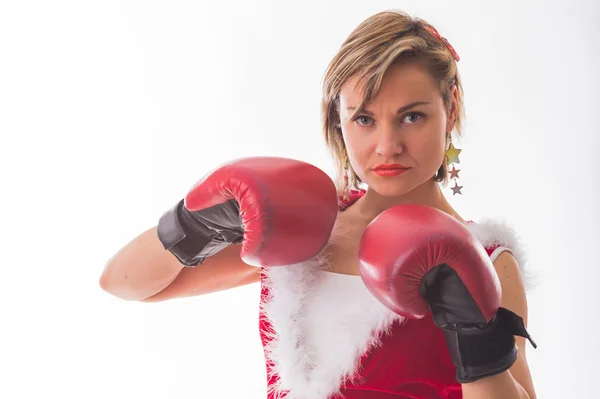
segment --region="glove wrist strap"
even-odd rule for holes
[[[165,250],[169,250],[184,266],[195,266],[202,263],[211,251],[210,244],[216,234],[211,230],[194,219],[190,212],[185,208],[183,199],[162,215],[158,222],[157,231],[158,237],[162,244]]]
[[[449,325],[442,327],[454,365],[457,367],[456,378],[459,383],[468,383],[486,377],[501,373],[509,369],[516,361],[518,352],[515,343],[515,335],[525,337],[530,340],[533,346],[537,347],[524,326],[522,318],[509,310],[504,308],[499,308],[495,318],[487,326],[471,326]]]

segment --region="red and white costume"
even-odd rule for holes
[[[263,268],[261,282],[260,332],[265,353],[268,379],[268,399],[325,399],[336,398],[359,399],[455,399],[462,398],[461,385],[456,382],[455,370],[441,329],[435,326],[430,315],[418,320],[408,320],[395,314],[379,303],[367,289],[359,276],[338,274],[326,271],[328,261],[323,254],[308,261],[287,267]],[[516,258],[523,272],[525,261],[518,237],[508,225],[489,220],[476,223],[468,222],[467,226],[485,247],[492,261],[503,251],[510,251]],[[349,202],[341,208],[349,206],[364,193],[353,192]],[[343,226],[336,225],[332,235],[343,234]]]

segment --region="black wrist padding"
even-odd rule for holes
[[[193,226],[190,216],[185,214],[184,200],[180,200],[177,204],[162,215],[158,223],[157,230],[158,237],[164,248],[176,256],[181,263],[186,266],[196,266],[204,260],[205,256],[201,256],[202,249],[211,241],[214,235],[209,229],[202,230],[201,226]]]
[[[510,310],[500,307],[495,317],[489,324],[482,326],[474,326],[447,325],[442,328],[453,362],[457,368],[456,373],[456,378],[459,383],[469,383],[485,377],[498,374],[507,370],[514,364],[517,358],[517,349],[514,336],[518,335],[529,339],[533,346],[537,347],[531,338],[524,325],[522,318]]]
[[[240,243],[243,237],[243,231],[239,215],[239,208],[236,202],[232,200],[209,208],[191,212],[186,209],[184,200],[182,200],[161,216],[157,228],[157,234],[164,248],[172,253],[184,266],[195,266],[202,263],[206,258],[217,253],[232,243]]]

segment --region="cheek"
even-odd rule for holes
[[[356,172],[360,174],[374,149],[374,145],[368,139],[367,135],[353,134],[344,134],[343,136],[349,158]]]
[[[436,164],[438,168],[443,159],[445,152],[445,135],[435,132],[436,133],[429,134],[414,140],[407,144],[407,148],[411,156],[416,159],[421,166],[425,166],[429,164]]]

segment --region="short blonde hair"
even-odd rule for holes
[[[416,61],[423,65],[437,82],[447,111],[451,111],[452,101],[452,87],[456,86],[458,98],[454,130],[457,136],[461,137],[464,114],[463,90],[455,59],[444,43],[429,30],[432,26],[423,19],[413,17],[402,11],[390,10],[375,14],[364,21],[354,30],[344,42],[328,66],[323,79],[321,109],[322,125],[326,143],[333,156],[336,168],[338,190],[357,189],[360,179],[351,168],[340,128],[339,103],[339,95],[342,87],[348,79],[356,75],[364,85],[363,98],[352,117],[356,116],[377,93],[386,72],[391,65],[404,61]],[[447,163],[445,159],[433,179],[446,185],[448,179]],[[347,166],[350,171],[347,185],[344,177],[344,171]]]

